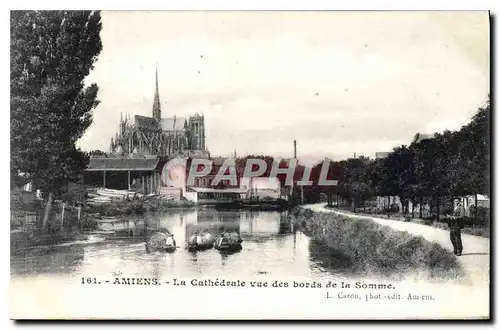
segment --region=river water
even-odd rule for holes
[[[86,240],[70,242],[49,247],[39,247],[11,255],[11,274],[16,277],[33,276],[59,275],[75,277],[102,276],[152,277],[156,278],[175,277],[181,278],[226,276],[244,278],[249,276],[270,275],[274,277],[301,277],[320,280],[324,278],[337,279],[352,277],[349,267],[349,262],[295,229],[293,223],[287,217],[286,212],[199,209],[195,210],[178,210],[165,213],[123,217],[118,222],[101,224],[99,230],[89,234]],[[224,254],[214,249],[189,253],[186,248],[186,240],[198,230],[207,231],[215,235],[225,230],[241,232],[243,249],[233,254]],[[146,230],[167,229],[174,234],[179,248],[174,253],[146,252],[145,245]]]
[[[211,209],[198,209],[120,218],[117,222],[102,224],[97,232],[89,233],[86,239],[12,253],[10,297],[11,318],[115,318],[162,319],[265,318],[274,319],[305,318],[402,318],[413,316],[433,318],[448,317],[482,316],[488,313],[488,288],[452,283],[429,283],[418,281],[391,282],[394,290],[368,290],[343,288],[340,283],[361,283],[366,284],[378,282],[373,276],[353,272],[348,261],[297,230],[285,212],[218,211]],[[186,239],[198,230],[211,232],[214,236],[224,230],[240,231],[243,241],[241,251],[227,255],[214,249],[192,253],[185,249]],[[174,234],[179,248],[174,253],[146,252],[145,244],[146,230],[167,229]],[[270,288],[228,288],[189,286],[190,280],[223,279],[268,282]],[[162,285],[114,285],[117,278],[152,278],[160,280]],[[340,288],[295,288],[295,281],[303,283],[337,282]],[[422,295],[433,300],[408,301],[408,295]],[[278,280],[290,283],[287,289],[270,287]],[[174,279],[184,280],[188,283],[185,287],[167,284]],[[454,297],[468,297],[466,299],[450,300]],[[380,295],[393,298],[378,299]],[[96,278],[98,283],[87,284]]]

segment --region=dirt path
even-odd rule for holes
[[[466,234],[462,234],[463,250],[463,254],[458,259],[462,267],[468,274],[475,285],[489,285],[490,257],[490,248],[489,239],[482,237]],[[372,220],[382,225],[387,226],[400,231],[405,231],[415,235],[421,236],[425,239],[432,242],[436,242],[448,250],[453,251],[453,247],[450,240],[449,231],[425,225],[407,222],[386,219],[369,216],[358,215],[346,212],[330,209],[325,207],[326,204],[310,204],[302,206],[316,212],[327,212],[334,213],[353,218]]]

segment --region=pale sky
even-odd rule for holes
[[[154,91],[155,67],[158,63],[159,86],[163,117],[188,116],[197,112],[205,115],[206,145],[213,156],[228,156],[236,149],[238,155],[259,154],[287,157],[293,156],[293,139],[297,140],[299,157],[340,159],[358,155],[374,156],[376,151],[389,151],[396,146],[410,143],[416,132],[425,133],[460,128],[486,99],[489,91],[490,52],[489,45],[489,18],[487,12],[257,12],[205,12],[201,11],[157,12],[112,11],[102,13],[103,29],[101,33],[103,48],[95,68],[87,80],[98,84],[100,105],[94,110],[94,122],[78,144],[86,150],[99,149],[108,151],[110,138],[117,132],[120,113],[151,116]]]

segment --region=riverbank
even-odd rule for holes
[[[27,249],[37,248],[42,246],[46,247],[68,242],[86,239],[86,235],[78,231],[65,231],[45,234],[31,230],[31,231],[14,230],[10,232],[10,247],[11,255],[21,253]]]
[[[290,213],[299,229],[309,236],[324,243],[327,247],[349,259],[353,270],[358,273],[363,273],[393,279],[399,279],[412,275],[416,276],[421,279],[425,278],[432,279],[459,279],[465,276],[456,257],[452,253],[437,243],[428,241],[421,237],[397,230],[366,219],[360,219],[330,212],[323,212],[303,206],[293,209]]]
[[[326,208],[324,204],[311,204],[302,206],[302,208],[311,211],[322,214],[329,213],[344,217],[352,221],[369,220],[383,227],[411,235],[414,237],[419,237],[433,244],[437,244],[450,253],[454,250],[450,240],[449,231],[426,225],[400,221],[390,220],[378,217],[350,214],[342,211]],[[464,280],[476,286],[488,287],[490,283],[490,243],[488,238],[481,237],[467,234],[462,234],[462,240],[464,248],[462,255],[456,259],[464,277]]]
[[[131,200],[122,199],[124,200],[113,200],[105,203],[95,204],[87,203],[84,207],[84,212],[88,214],[98,214],[102,216],[108,216],[131,215],[143,214],[149,212],[160,212],[172,209],[184,209],[197,207],[195,203],[185,200],[173,200],[153,199]]]

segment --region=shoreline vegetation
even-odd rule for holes
[[[84,232],[71,230],[71,231],[52,232],[43,234],[38,230],[29,230],[27,231],[11,231],[10,236],[10,246],[11,254],[16,255],[14,254],[23,253],[26,249],[39,248],[43,247],[46,248],[50,248],[56,245],[72,242],[80,240],[84,240],[86,236]]]
[[[322,243],[337,254],[341,255],[349,260],[353,273],[364,273],[394,279],[400,279],[416,273],[421,280],[424,276],[429,279],[457,279],[463,276],[463,272],[455,256],[437,243],[430,242],[421,237],[415,236],[405,232],[401,232],[376,223],[370,220],[349,218],[331,213],[319,213],[296,206],[289,214],[300,230],[312,239]]]
[[[46,229],[42,228],[41,218],[45,215],[43,201],[36,198],[32,192],[21,192],[13,191],[11,195],[11,251],[18,252],[28,248],[47,246],[51,246],[77,240],[85,239],[86,235],[98,229],[99,222],[111,217],[135,215],[172,210],[190,209],[196,207],[195,203],[185,200],[168,200],[155,196],[142,196],[138,198],[113,198],[96,202],[87,195],[78,202],[73,203],[54,200],[49,216]]]
[[[98,214],[102,216],[136,215],[144,214],[150,212],[160,212],[175,209],[184,209],[197,207],[195,203],[185,200],[168,200],[158,199],[129,200],[115,200],[103,203],[97,204],[86,203],[83,210],[88,214]]]
[[[85,215],[81,227],[83,231],[90,231],[97,230],[99,221],[111,217],[127,216],[132,215],[138,216],[150,213],[165,212],[171,210],[176,210],[191,209],[196,207],[195,203],[184,199],[178,200],[169,200],[161,198],[158,196],[145,196],[138,199],[113,199],[105,202],[97,203],[91,203],[87,202],[82,209]]]

